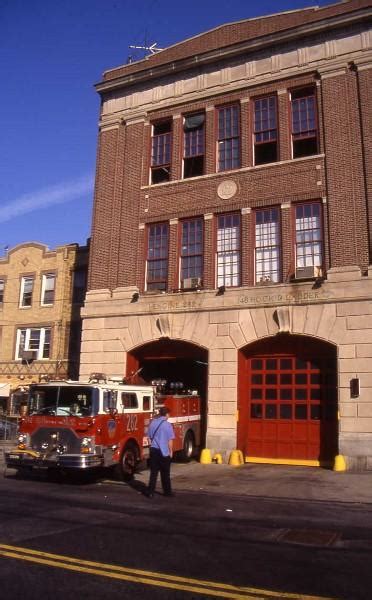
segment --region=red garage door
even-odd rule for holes
[[[335,348],[306,338],[284,337],[279,340],[274,339],[255,345],[253,352],[241,353],[239,379],[239,423],[238,438],[239,446],[249,458],[257,457],[279,459],[329,461],[337,454],[337,390],[336,361]]]

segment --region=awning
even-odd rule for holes
[[[1,383],[0,381],[0,396],[3,396],[8,397],[10,394],[10,384],[8,383]]]

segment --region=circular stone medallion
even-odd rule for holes
[[[233,197],[236,193],[238,188],[237,189],[237,184],[232,180],[225,180],[219,184],[217,191],[218,196],[222,199],[229,199]]]

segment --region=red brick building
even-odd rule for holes
[[[371,108],[372,66],[371,0],[348,0],[319,8],[313,7],[225,25],[182,42],[137,62],[106,71],[97,89],[101,97],[97,174],[88,291],[83,316],[81,377],[94,370],[130,376],[139,372],[147,382],[155,378],[181,382],[187,388],[202,392],[205,446],[222,453],[238,447],[248,460],[308,464],[333,463],[335,455],[345,455],[347,468],[372,468],[372,282],[371,253],[372,225],[372,112]]]

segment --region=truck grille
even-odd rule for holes
[[[57,427],[41,427],[34,432],[31,436],[31,445],[32,449],[41,452],[52,452],[58,449],[63,449],[64,453],[72,454],[80,452],[81,441],[72,429]]]

